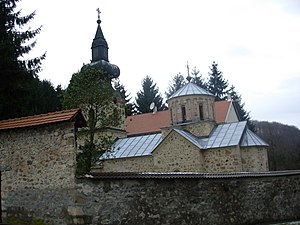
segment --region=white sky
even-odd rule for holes
[[[159,0],[91,0],[85,1],[75,0],[71,1],[53,0],[22,0],[19,5],[24,15],[36,10],[36,16],[31,25],[33,29],[43,24],[42,32],[37,38],[37,46],[30,56],[37,56],[46,51],[47,55],[43,63],[43,71],[39,74],[40,78],[50,80],[56,87],[59,83],[66,88],[73,73],[78,71],[84,63],[89,63],[91,59],[91,46],[97,27],[97,7],[101,10],[102,30],[109,46],[109,59],[111,63],[118,65],[121,71],[120,79],[134,100],[137,91],[141,90],[141,81],[146,75],[150,75],[159,88],[163,98],[172,76],[180,72],[186,75],[186,63],[189,62],[190,68],[196,66],[205,78],[213,61],[218,63],[225,79],[235,86],[252,118],[258,120],[275,121],[300,127],[300,0]]]

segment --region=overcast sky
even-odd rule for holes
[[[172,77],[180,72],[187,76],[186,64],[188,60],[190,68],[196,66],[202,75],[206,78],[213,60],[217,62],[224,77],[241,94],[246,110],[251,111],[250,115],[254,119],[264,121],[275,121],[300,127],[300,1],[296,0],[181,0],[96,0],[81,1],[43,0],[22,0],[19,5],[22,9],[23,15],[36,10],[36,16],[30,27],[35,28],[43,24],[42,33],[38,35],[36,48],[31,55],[39,56],[46,51],[47,55],[43,63],[43,71],[39,74],[40,78],[49,80],[56,86],[60,84],[66,88],[73,73],[78,71],[84,63],[89,63],[91,59],[91,44],[96,32],[97,8],[101,11],[101,27],[109,46],[109,59],[112,64],[118,65],[121,71],[120,79],[122,83],[134,99],[141,86],[142,79],[147,75],[151,76],[163,96]]]

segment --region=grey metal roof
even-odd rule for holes
[[[267,146],[269,145],[254,133],[251,130],[247,129],[246,130],[246,131],[243,137],[241,144],[241,146]]]
[[[151,155],[151,153],[155,148],[161,141],[162,140],[162,136],[161,132],[156,134],[147,135],[118,139],[113,146],[111,151],[108,156],[105,157],[105,159],[114,158],[124,158],[129,157],[142,156]]]
[[[217,126],[216,129],[213,130],[211,134],[208,139],[203,139],[203,141],[207,141],[206,149],[213,148],[226,147],[231,146],[235,146],[239,145],[241,139],[244,131],[246,127],[246,121],[241,121],[243,122],[238,122],[226,124],[222,124]]]
[[[246,121],[238,122],[218,125],[211,133],[208,137],[197,137],[187,131],[175,129],[175,131],[184,137],[195,145],[200,149],[206,149],[226,147],[239,145],[244,146],[267,146],[269,145],[246,127]]]
[[[215,96],[206,90],[192,83],[188,83],[181,88],[168,98],[168,100],[173,98],[178,97],[190,95],[206,95]]]
[[[211,133],[208,137],[198,137],[185,130],[175,129],[173,130],[192,143],[196,146],[201,150],[234,146],[267,146],[269,145],[246,127],[246,121],[238,122],[218,125]],[[153,134],[118,139],[113,146],[112,151],[107,155],[101,158],[102,159],[121,158],[143,156],[151,155],[152,152],[158,145],[162,140],[162,133]]]

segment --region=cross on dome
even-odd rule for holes
[[[187,73],[188,75],[186,79],[187,79],[189,83],[191,80],[191,78],[189,70],[189,68],[190,70],[189,65],[187,60],[187,66],[186,64],[187,69]]]

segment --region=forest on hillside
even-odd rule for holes
[[[275,122],[259,121],[253,121],[254,125],[255,123],[256,132],[261,138],[269,144],[268,152],[269,162],[269,166],[270,170],[291,170],[300,169],[300,131],[297,127],[293,126],[286,125],[279,123]]]

